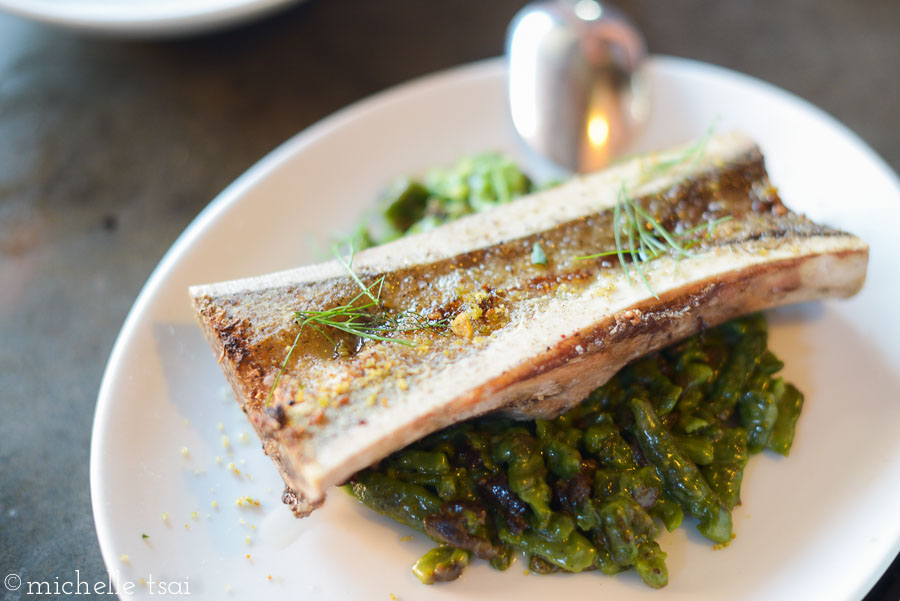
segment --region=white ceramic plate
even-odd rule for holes
[[[503,63],[492,60],[419,80],[349,107],[288,141],[228,187],[190,226],[163,259],[138,298],[115,345],[100,390],[93,434],[91,476],[94,513],[103,556],[125,598],[155,598],[160,580],[190,591],[193,599],[402,599],[588,599],[793,600],[860,600],[900,549],[900,517],[895,496],[900,489],[900,374],[897,264],[900,259],[900,185],[891,170],[851,132],[811,105],[765,83],[723,69],[679,59],[657,57],[651,66],[655,111],[638,149],[660,148],[699,135],[718,117],[720,131],[740,127],[759,139],[772,175],[788,204],[815,219],[853,231],[872,243],[867,287],[855,299],[803,305],[771,313],[771,344],[788,365],[784,372],[807,396],[791,458],[784,460],[767,453],[753,459],[744,480],[743,505],[734,512],[736,538],[728,549],[716,551],[689,526],[660,539],[669,556],[670,585],[662,591],[650,591],[632,573],[609,579],[599,574],[526,576],[521,561],[502,574],[476,561],[456,583],[431,587],[420,585],[408,568],[431,544],[371,512],[337,490],[308,520],[294,520],[280,502],[281,481],[230,396],[215,359],[194,320],[187,296],[188,285],[279,270],[311,260],[308,242],[351,224],[392,176],[451,162],[468,153],[496,148],[521,158],[506,118]],[[262,502],[259,507],[236,507],[235,500],[246,494]]]
[[[17,15],[52,24],[91,32],[127,36],[172,36],[216,29],[262,16],[298,0],[0,0],[0,9]]]

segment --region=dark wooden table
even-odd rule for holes
[[[523,2],[515,0],[459,0],[441,3],[418,0],[314,0],[256,24],[216,35],[173,41],[120,41],[87,37],[0,15],[0,416],[0,577],[17,572],[23,579],[50,580],[78,568],[84,580],[105,580],[91,513],[88,480],[88,448],[96,394],[106,360],[122,321],[147,276],[173,240],[215,194],[278,143],[346,104],[417,75],[502,53],[505,25]],[[851,127],[896,169],[900,168],[900,6],[897,0],[683,0],[678,2],[620,1],[645,31],[652,51],[694,58],[750,73],[807,98]],[[900,561],[896,561],[865,600],[896,601],[900,596]],[[0,588],[2,599],[27,598]]]

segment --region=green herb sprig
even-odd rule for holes
[[[304,329],[308,326],[324,336],[330,342],[335,343],[334,339],[325,331],[329,328],[365,339],[396,343],[408,346],[414,346],[414,342],[388,335],[399,333],[418,331],[429,329],[440,330],[449,327],[449,319],[430,319],[417,312],[408,310],[392,315],[383,312],[383,302],[381,297],[385,281],[384,274],[367,287],[352,269],[354,251],[351,244],[346,260],[336,249],[335,256],[361,291],[345,304],[330,309],[314,311],[295,311],[293,317],[300,328],[281,365],[265,402],[267,406],[288,363],[299,342]]]
[[[576,261],[593,259],[616,255],[631,286],[632,276],[626,256],[630,258],[632,267],[652,295],[659,298],[650,284],[644,268],[645,264],[665,254],[673,254],[677,260],[697,255],[688,250],[700,242],[695,237],[706,229],[705,238],[710,237],[717,225],[731,219],[727,216],[707,222],[680,232],[670,232],[664,226],[629,195],[624,182],[622,182],[613,211],[613,227],[616,249],[575,257]],[[652,177],[682,164],[696,162],[701,157],[714,130],[712,125],[703,137],[681,153],[665,160],[656,162],[641,173],[638,181],[646,181]]]
[[[707,129],[701,137],[697,139],[694,143],[680,152],[664,160],[658,160],[643,170],[640,179],[644,181],[648,180],[655,176],[662,174],[680,165],[688,165],[693,166],[704,154],[709,142],[712,138],[714,134],[718,117]]]
[[[380,289],[383,285],[384,275],[372,285],[359,294],[346,304],[335,308],[321,311],[299,311],[294,314],[296,320],[302,327],[309,326],[323,335],[331,342],[335,342],[323,328],[330,328],[363,338],[412,346],[415,342],[385,335],[390,334],[445,327],[450,323],[446,320],[431,320],[414,311],[404,311],[395,315],[373,313],[372,311],[381,309]],[[364,296],[374,300],[357,304]],[[377,285],[379,289],[377,295],[372,296],[371,292]]]
[[[537,265],[546,266],[547,262],[547,257],[545,252],[541,246],[538,242],[534,242],[532,249],[531,255],[530,259],[532,264]]]
[[[730,215],[675,233],[669,232],[665,227],[634,200],[628,197],[624,184],[622,184],[613,213],[614,233],[616,249],[588,255],[573,257],[576,261],[594,259],[613,255],[617,256],[630,285],[632,281],[632,275],[626,255],[631,259],[630,263],[653,297],[658,297],[649,282],[644,268],[645,264],[665,254],[673,254],[678,260],[696,255],[689,250],[698,243],[696,236],[705,230],[705,237],[709,238],[717,225],[731,219]]]

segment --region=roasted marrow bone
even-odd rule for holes
[[[338,260],[278,273],[189,289],[200,321],[238,399],[289,487],[284,499],[303,515],[320,503],[328,487],[431,432],[494,410],[520,417],[552,416],[577,403],[632,359],[741,314],[788,303],[855,294],[864,282],[869,247],[852,235],[815,223],[787,209],[767,177],[763,158],[754,143],[738,133],[712,137],[696,151],[681,149],[635,159],[489,211],[361,252],[353,260],[353,270],[367,287],[384,275],[378,310],[397,315],[407,311],[452,325],[391,334],[405,343],[350,339],[335,332],[305,328],[280,377],[276,377],[299,331],[294,312],[324,310],[345,304],[361,290]],[[627,195],[671,232],[683,232],[717,219],[728,218],[692,240],[691,257],[666,254],[644,264],[645,283],[631,266],[629,278],[615,255],[586,260],[577,258],[615,249],[614,206]],[[544,266],[532,261],[535,242],[547,256]]]

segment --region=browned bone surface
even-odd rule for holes
[[[382,312],[415,311],[430,318],[451,320],[455,326],[394,335],[413,344],[343,340],[355,352],[336,357],[334,341],[307,327],[273,391],[276,376],[298,331],[293,312],[330,309],[350,301],[360,290],[337,260],[256,278],[190,288],[200,322],[238,398],[289,488],[284,498],[300,516],[315,508],[331,485],[425,435],[471,417],[498,410],[520,417],[552,416],[578,402],[632,359],[738,315],[787,303],[854,294],[864,282],[869,247],[855,236],[814,223],[786,208],[768,180],[762,156],[753,142],[738,133],[712,137],[698,156],[682,149],[640,158],[445,226],[359,253],[352,267],[367,286],[385,275]],[[673,233],[727,216],[707,237],[698,237],[689,257],[662,256],[644,265],[653,293],[633,272],[630,282],[615,256],[581,261],[577,257],[614,249],[613,208],[623,190]],[[531,264],[531,249],[537,241],[547,254],[547,266]]]

